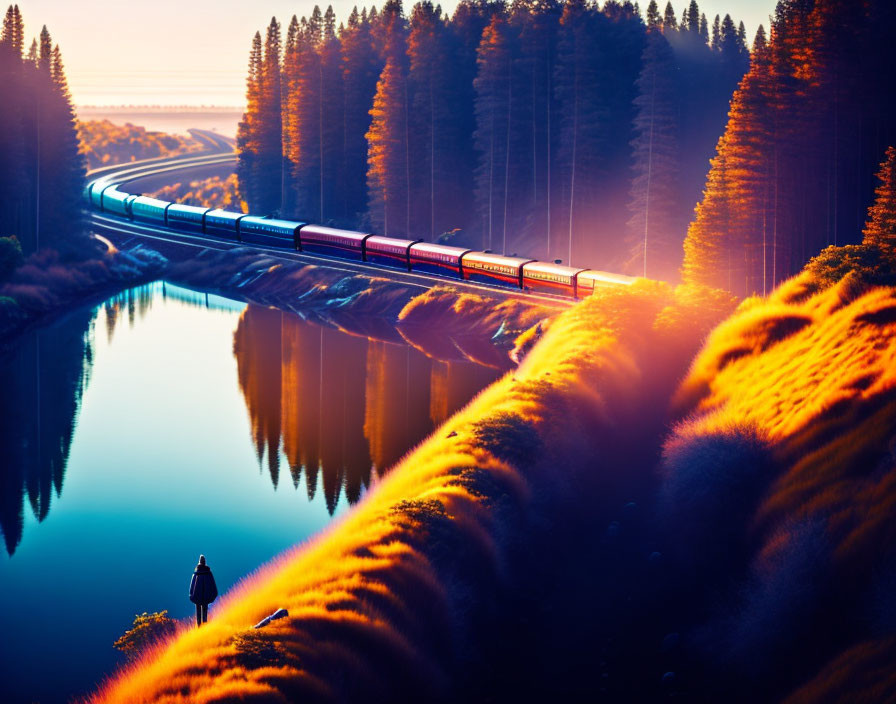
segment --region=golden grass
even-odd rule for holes
[[[537,524],[534,514],[562,515],[583,479],[612,482],[614,468],[601,465],[597,449],[619,445],[618,427],[641,422],[647,401],[656,406],[652,386],[659,383],[667,399],[675,380],[660,382],[659,366],[651,363],[658,349],[679,351],[682,369],[700,335],[723,314],[726,302],[683,289],[673,293],[665,285],[640,280],[628,289],[603,291],[559,315],[519,368],[489,387],[405,458],[349,514],[314,539],[277,558],[225,595],[206,627],[182,630],[177,637],[116,676],[89,700],[93,702],[211,702],[236,701],[430,700],[446,696],[467,659],[475,657],[477,614],[502,607],[490,601],[497,585],[518,579],[508,545],[528,538],[516,529]],[[289,616],[258,631],[249,631],[252,624],[279,608],[288,608]],[[643,432],[659,434],[653,424]],[[584,450],[590,462],[580,462]]]
[[[792,701],[851,701],[843,683],[848,680],[864,693],[894,692],[892,676],[880,677],[881,658],[874,654],[879,644],[849,647],[875,635],[873,602],[896,551],[896,294],[892,284],[893,254],[864,247],[829,250],[766,298],[746,299],[732,316],[713,331],[674,397],[673,409],[682,420],[667,443],[666,470],[670,485],[686,475],[700,452],[682,453],[682,448],[701,448],[727,437],[730,449],[690,475],[713,487],[706,492],[709,516],[728,516],[730,526],[703,526],[703,533],[726,536],[717,553],[735,558],[741,586],[724,608],[732,621],[716,626],[725,656],[772,673],[784,683],[802,668],[817,668],[841,651],[844,655],[831,666],[844,672],[819,670],[818,678],[794,695]],[[785,621],[770,625],[770,608]],[[743,676],[758,679],[755,670]]]

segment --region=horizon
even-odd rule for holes
[[[340,22],[344,22],[357,2],[340,0],[329,3],[270,0],[263,4],[214,3],[210,0],[200,0],[187,5],[170,0],[158,0],[153,6],[158,23],[134,22],[133,4],[126,6],[111,0],[89,0],[88,11],[73,15],[68,5],[57,0],[34,0],[19,4],[26,24],[26,46],[45,23],[62,52],[73,101],[78,108],[146,107],[179,108],[218,107],[244,109],[246,69],[252,35],[266,26],[274,15],[284,24],[293,15],[309,15],[316,4],[323,9],[331,3]],[[706,0],[697,3],[710,22],[716,14],[730,14],[735,21],[743,21],[751,43],[759,24],[768,25],[768,15],[774,11],[776,0]],[[440,5],[445,13],[452,14],[458,2],[451,0]],[[688,2],[684,0],[672,3],[679,19]],[[116,57],[115,68],[109,68],[110,57]],[[178,22],[166,23],[168,17],[178,18]],[[406,13],[414,4],[405,2]],[[98,32],[104,41],[97,41]]]

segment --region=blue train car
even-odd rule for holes
[[[299,240],[299,230],[305,223],[252,216],[245,216],[239,222],[239,232],[240,240],[244,242],[294,249],[300,249]]]
[[[176,229],[197,232],[204,232],[204,225],[205,215],[210,209],[205,207],[201,207],[172,203],[167,210],[167,221],[169,226]]]
[[[92,206],[102,210],[102,194],[103,190],[110,187],[111,185],[106,179],[102,178],[90,183],[87,188],[88,200]]]
[[[119,190],[114,186],[103,188],[101,196],[104,211],[114,214],[130,218],[132,217],[131,206],[132,203],[137,197]]]
[[[409,249],[409,260],[412,271],[419,271],[438,275],[461,276],[461,265],[463,257],[473,250],[432,243],[420,242],[411,245]]]
[[[131,204],[131,208],[133,219],[158,224],[167,224],[166,211],[172,205],[169,201],[164,201],[146,196],[139,196],[134,199]]]
[[[235,240],[239,239],[239,224],[246,215],[241,213],[219,209],[214,209],[205,213],[205,233],[217,236]]]
[[[346,256],[363,260],[365,242],[372,235],[363,233],[338,229],[316,225],[304,225],[300,232],[301,247],[303,251],[307,251],[340,256]]]
[[[463,257],[462,264],[462,273],[464,279],[502,285],[517,288],[522,288],[522,266],[535,260],[480,252],[470,252]]]
[[[409,251],[411,246],[422,240],[412,240],[398,239],[376,235],[372,235],[365,240],[365,261],[397,266],[409,271],[411,269],[409,257]]]

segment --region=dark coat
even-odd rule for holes
[[[189,595],[190,600],[195,604],[203,605],[207,605],[213,602],[218,596],[218,592],[214,578],[210,568],[206,565],[197,565],[191,580]]]

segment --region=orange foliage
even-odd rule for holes
[[[681,450],[739,437],[748,441],[706,463],[703,479],[711,484],[729,481],[737,465],[740,506],[745,507],[725,548],[730,553],[743,548],[756,585],[757,602],[732,606],[743,623],[761,619],[769,598],[790,621],[780,628],[778,647],[789,647],[779,638],[816,639],[814,645],[787,657],[831,657],[832,651],[870,634],[861,627],[870,598],[878,587],[879,574],[896,548],[896,452],[892,443],[896,426],[896,287],[892,286],[893,255],[868,246],[832,249],[766,298],[745,299],[736,313],[713,332],[678,391],[673,405],[679,417],[686,416],[667,445],[669,482],[688,472]],[[840,687],[836,673],[822,676],[793,701],[844,701],[805,694],[822,687]],[[846,261],[862,264],[832,285],[825,279]],[[766,645],[756,647],[766,664],[777,661]],[[791,591],[779,585],[788,578],[800,585]],[[847,668],[858,654],[852,653],[836,666]],[[713,495],[714,504],[724,504],[725,496]],[[881,681],[892,691],[892,681]],[[876,285],[889,278],[889,286]]]
[[[87,159],[89,169],[142,159],[170,156],[203,151],[203,144],[189,137],[149,131],[142,127],[131,124],[117,125],[107,120],[77,122],[78,136],[81,143],[81,151]]]
[[[641,280],[624,289],[605,289],[560,315],[516,371],[493,384],[402,461],[364,497],[355,509],[317,538],[281,556],[227,594],[206,627],[184,631],[164,650],[151,654],[107,684],[92,702],[331,701],[424,701],[448,696],[492,633],[475,630],[484,614],[503,605],[492,600],[497,588],[526,578],[512,557],[511,542],[527,541],[535,527],[566,513],[584,486],[609,486],[623,478],[611,465],[614,452],[643,447],[646,438],[658,438],[662,425],[656,398],[667,398],[677,374],[693,352],[694,337],[709,328],[724,311],[710,297]],[[289,616],[253,633],[251,625],[278,608],[288,608]],[[655,364],[656,349],[664,349],[668,368]],[[620,426],[637,429],[631,439],[620,438]]]
[[[218,176],[206,179],[184,183],[176,183],[165,187],[150,195],[164,200],[205,207],[227,209],[239,212],[248,212],[247,204],[240,199],[236,173],[224,179]]]

